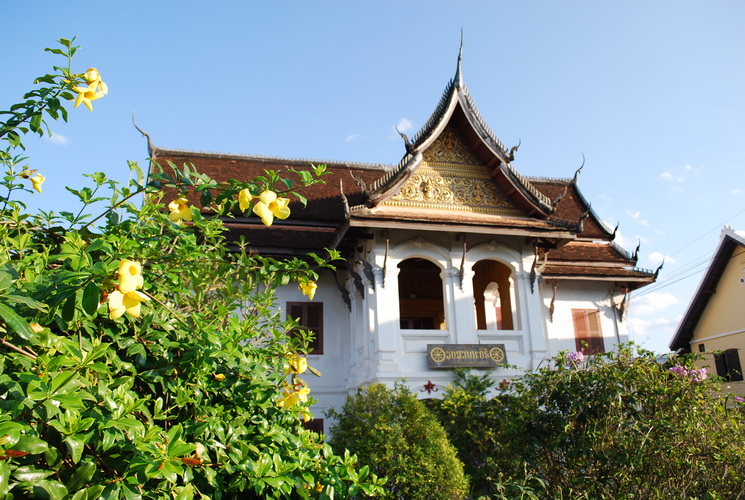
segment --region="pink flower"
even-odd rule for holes
[[[582,364],[584,360],[584,354],[580,351],[576,351],[568,354],[567,357],[567,367],[570,368],[576,367]]]

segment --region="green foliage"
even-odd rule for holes
[[[304,347],[287,334],[296,325],[282,320],[274,303],[276,286],[316,279],[318,269],[331,266],[336,254],[280,261],[249,254],[243,245],[229,252],[222,220],[202,214],[232,215],[238,190],[272,189],[287,196],[320,179],[324,169],[317,167],[293,183],[270,171],[261,179],[219,185],[187,165],[155,174],[148,182],[139,167],[131,162],[132,179],[123,186],[99,172],[89,176],[91,186],[69,190],[83,204],[79,212],[29,214],[11,195],[15,189],[29,189],[12,151],[22,146],[19,138],[29,130],[43,135],[41,111],[53,119],[68,116],[50,98],[73,99],[67,90],[83,76],[64,71],[38,79],[44,86],[26,95],[23,105],[14,106],[0,130],[9,143],[2,156],[6,194],[0,207],[0,498],[106,499],[133,498],[329,498],[380,493],[380,481],[365,468],[357,469],[355,456],[337,455],[318,436],[299,425],[311,402],[286,397],[304,383],[293,374],[289,379],[284,366]],[[170,198],[181,195],[204,202],[173,223],[163,202],[164,189]],[[117,294],[128,308],[122,317],[112,314]],[[70,59],[76,48],[62,39],[63,49],[51,50]],[[107,206],[97,216],[87,212],[96,202]],[[142,207],[133,204],[134,197],[145,197]]]
[[[495,384],[489,372],[477,376],[464,369],[456,369],[455,374],[455,382],[446,389],[443,400],[432,399],[427,402],[446,431],[450,441],[456,449],[465,471],[471,481],[471,493],[475,497],[494,493],[494,483],[500,476],[500,470],[494,459],[494,450],[499,448],[499,436],[494,424],[501,417],[499,401],[486,397]]]
[[[458,386],[451,388],[437,407],[437,412],[458,449],[474,484],[473,494],[501,498],[734,498],[744,494],[745,465],[741,455],[745,449],[745,424],[742,403],[731,397],[723,396],[718,381],[695,369],[690,359],[676,358],[662,363],[650,352],[626,344],[618,352],[593,356],[579,361],[562,352],[551,364],[518,379],[493,399]],[[486,457],[477,468],[473,464],[479,455]]]
[[[403,386],[398,386],[392,390],[381,384],[372,384],[349,397],[340,412],[331,411],[327,414],[337,420],[331,430],[330,444],[337,451],[348,449],[356,453],[362,463],[369,464],[371,470],[380,476],[387,476],[387,497],[411,500],[422,499],[458,499],[466,497],[469,483],[463,473],[463,467],[441,426],[421,401]]]

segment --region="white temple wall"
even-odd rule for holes
[[[555,355],[561,350],[576,351],[576,346],[572,310],[597,310],[599,314],[600,325],[605,349],[607,351],[615,350],[618,342],[624,343],[629,341],[629,335],[626,318],[621,321],[616,310],[623,300],[623,296],[612,288],[610,283],[602,281],[589,281],[559,280],[556,289],[553,318],[550,313],[550,306],[553,294],[553,284],[546,282],[541,283],[543,298],[543,315],[550,343],[549,357]],[[612,307],[615,302],[616,308]]]

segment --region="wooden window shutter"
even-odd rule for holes
[[[572,313],[575,335],[575,344],[578,351],[582,350],[586,354],[596,354],[605,352],[604,345],[600,323],[599,312],[596,310],[573,309]]]
[[[728,381],[742,381],[743,377],[738,349],[731,348],[724,351],[724,357],[726,365],[726,377]]]

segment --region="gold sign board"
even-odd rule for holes
[[[504,344],[429,344],[427,348],[429,368],[451,368],[460,367],[489,368],[507,364],[506,354]]]

